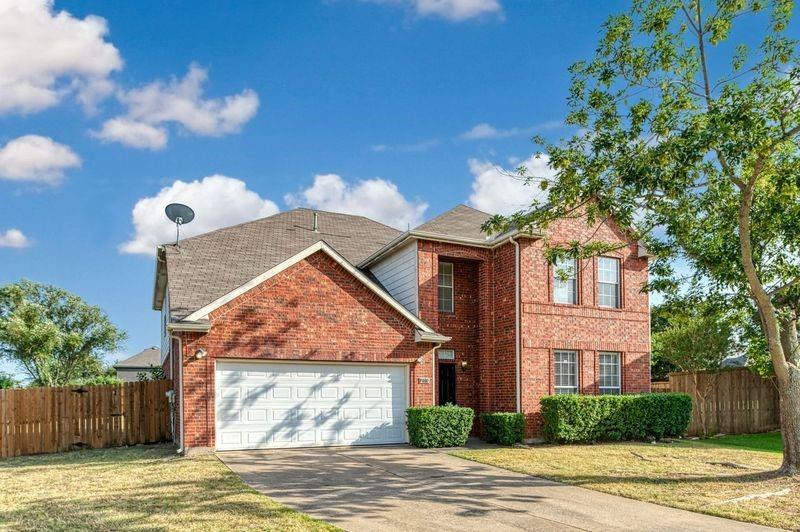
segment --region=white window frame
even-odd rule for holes
[[[602,351],[598,353],[598,392],[602,395],[620,395],[622,392],[622,356],[620,352]],[[616,386],[603,386],[603,378],[609,376],[604,374],[604,368],[611,367],[616,369],[616,374],[610,376],[616,379]],[[615,358],[615,362],[603,361],[607,357],[611,357]]]
[[[621,308],[621,262],[619,258],[602,256],[598,258],[598,306],[606,308]],[[615,287],[615,304],[612,305],[604,304],[602,290],[599,288],[604,285],[610,285]],[[607,281],[602,281],[603,273],[612,271],[603,267],[604,261],[612,261],[616,266],[616,282],[612,283]]]
[[[449,262],[439,262],[438,266],[437,281],[437,307],[439,312],[450,313],[454,313],[455,309],[454,308],[454,264]],[[442,302],[447,300],[442,298],[442,289],[450,289],[449,308],[443,308]],[[442,276],[449,276],[450,285],[442,284]],[[445,273],[443,275],[442,267],[444,266],[449,267],[449,274]]]
[[[579,394],[580,387],[579,356],[579,352],[575,350],[567,350],[559,349],[553,351],[553,360],[554,390],[556,395],[563,394]],[[567,385],[559,384],[559,369],[562,364],[570,364],[570,362],[564,362],[559,360],[559,356],[565,354],[572,355],[573,359],[571,363],[574,369],[574,373],[566,375],[574,378],[574,385]]]
[[[552,267],[553,273],[553,301],[557,303],[576,305],[578,304],[578,262],[576,258],[571,257],[564,260],[558,260],[554,262]],[[568,261],[572,263],[572,276],[565,280],[562,280],[560,272],[569,267]],[[566,289],[567,298],[564,300],[559,299],[559,288]],[[570,288],[572,289],[570,295]]]

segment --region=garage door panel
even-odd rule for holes
[[[257,363],[219,361],[217,365],[216,405],[217,415],[217,447],[221,450],[249,448],[390,443],[405,442],[406,372],[405,366],[372,365],[302,364],[269,362]]]

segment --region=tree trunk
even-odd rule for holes
[[[789,379],[787,383],[779,382],[781,429],[783,445],[783,463],[779,472],[786,475],[800,475],[800,423],[797,418],[800,411],[800,368],[790,366]]]
[[[780,470],[781,474],[792,475],[800,474],[800,368],[798,364],[800,353],[796,325],[796,316],[780,324],[775,306],[758,275],[753,259],[750,225],[750,214],[753,198],[753,191],[761,166],[760,158],[756,163],[756,169],[746,185],[741,188],[742,195],[738,217],[739,237],[742,265],[755,303],[759,311],[762,327],[778,385],[780,400],[781,430],[784,449],[784,460]]]

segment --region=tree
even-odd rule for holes
[[[19,384],[15,378],[11,375],[4,372],[0,372],[0,389],[5,389],[14,388],[18,386]]]
[[[554,177],[530,175],[521,167],[523,177],[547,190],[547,199],[509,217],[495,216],[483,228],[490,232],[510,227],[546,227],[554,218],[582,214],[593,224],[613,219],[655,254],[648,290],[676,291],[687,283],[672,269],[678,258],[687,264],[692,278],[691,290],[727,297],[732,307],[755,310],[762,339],[771,361],[781,400],[781,419],[784,453],[781,473],[800,473],[800,353],[797,328],[800,291],[800,72],[798,42],[786,36],[794,3],[789,0],[634,0],[631,10],[607,19],[594,58],[572,64],[567,123],[580,128],[574,136],[558,143],[535,139],[549,156]],[[609,251],[613,244],[577,243],[573,248],[588,257]],[[743,34],[759,40],[755,47],[735,43]],[[554,249],[549,256],[551,260],[560,252]]]
[[[731,354],[734,346],[733,337],[733,320],[709,305],[686,307],[682,313],[675,313],[671,317],[666,328],[652,336],[652,346],[653,356],[657,356],[677,367],[680,371],[691,372],[697,401],[697,411],[704,437],[708,435],[706,410],[707,398],[716,385],[723,360]]]
[[[162,366],[155,366],[151,365],[149,370],[145,372],[137,372],[137,381],[141,382],[145,381],[154,380],[162,380],[166,378],[166,375],[164,371]]]
[[[125,337],[125,333],[116,328],[100,308],[89,305],[80,298],[56,287],[25,280],[0,287],[0,358],[5,358],[15,363],[30,376],[32,384],[43,386],[65,385],[103,372],[102,356],[118,349]]]
[[[655,338],[657,334],[662,332],[669,328],[669,321],[671,317],[677,314],[682,314],[681,309],[686,307],[677,304],[672,301],[668,300],[651,308],[651,317],[650,324],[651,338]],[[665,357],[661,351],[652,348],[651,357],[651,379],[654,381],[664,381],[668,380],[669,373],[679,371],[677,367]]]

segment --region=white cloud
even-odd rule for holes
[[[30,241],[20,230],[12,228],[0,233],[0,247],[19,248],[24,248],[31,245]]]
[[[55,142],[50,138],[37,135],[26,135],[10,141],[0,149],[0,179],[6,179],[16,181],[28,181],[56,185],[60,183],[66,169],[81,166],[81,158],[68,146]]]
[[[459,135],[459,139],[466,140],[478,140],[507,138],[532,135],[537,132],[547,131],[563,127],[563,123],[559,121],[548,121],[533,126],[525,127],[513,127],[505,129],[499,129],[487,123],[480,123]]]
[[[160,149],[166,145],[167,131],[164,125],[171,123],[179,124],[188,132],[202,136],[220,136],[240,131],[243,125],[255,116],[259,105],[259,98],[253,90],[246,89],[238,94],[214,99],[203,98],[203,85],[208,78],[207,71],[193,63],[183,79],[172,78],[168,83],[158,80],[139,88],[118,93],[118,99],[128,108],[125,115],[105,122],[99,131],[92,132],[93,136],[108,141],[119,142],[125,145],[139,148]]]
[[[462,21],[490,14],[498,14],[502,13],[502,8],[498,0],[413,0],[417,14],[421,16],[439,16],[454,21]]]
[[[439,17],[456,22],[460,22],[492,14],[502,16],[503,11],[499,0],[365,0],[373,3],[402,5],[419,17]]]
[[[471,159],[467,162],[474,179],[472,185],[472,193],[469,198],[469,202],[473,207],[491,214],[503,214],[507,215],[530,206],[534,199],[542,200],[546,197],[546,193],[540,189],[538,181],[544,178],[551,178],[556,174],[549,166],[549,157],[545,155],[537,156],[533,155],[518,165],[526,168],[524,175],[538,178],[527,184],[516,170],[506,169],[484,160]]]
[[[324,210],[365,216],[391,226],[404,230],[409,226],[413,227],[421,223],[428,204],[417,200],[409,201],[400,192],[394,183],[378,178],[361,181],[354,184],[346,183],[338,174],[317,174],[311,186],[295,194],[288,194],[283,198],[288,205],[293,207],[304,206]]]
[[[154,255],[157,245],[174,241],[175,235],[175,225],[165,217],[164,209],[168,204],[176,202],[187,204],[196,212],[195,220],[181,228],[181,236],[193,236],[224,227],[272,215],[280,211],[275,203],[248,189],[246,183],[237,179],[221,175],[213,175],[192,182],[176,181],[171,185],[162,189],[154,196],[141,198],[133,208],[132,217],[135,233],[131,239],[118,247],[121,253]]]
[[[124,118],[114,118],[104,122],[100,130],[91,132],[91,135],[104,141],[109,142],[118,142],[127,146],[144,149],[160,150],[167,146],[167,132],[165,128],[151,125],[143,122],[139,122]]]
[[[39,111],[55,105],[67,94],[77,94],[79,100],[88,108],[110,92],[109,74],[122,67],[122,60],[117,49],[105,40],[108,30],[105,20],[92,14],[83,19],[76,18],[66,11],[54,12],[52,0],[1,0],[0,8],[0,113],[27,113]]]
[[[437,146],[441,142],[437,139],[428,140],[416,143],[408,144],[391,145],[385,144],[379,144],[371,146],[371,151],[378,153],[388,152],[409,153],[418,153],[427,151]]]

